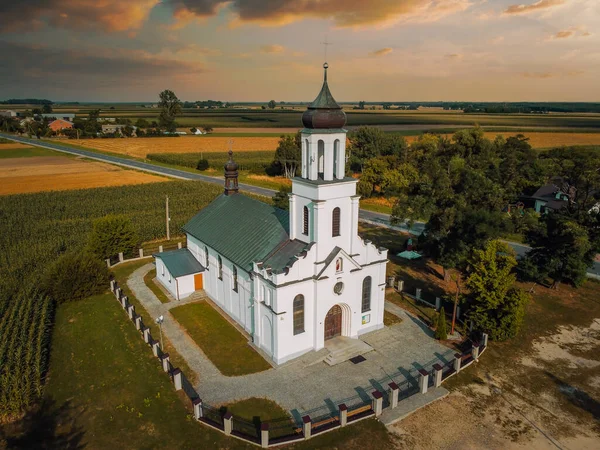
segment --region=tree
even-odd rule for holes
[[[108,215],[94,221],[92,231],[88,238],[88,249],[103,260],[117,255],[118,253],[130,250],[136,246],[138,242],[137,236],[129,217],[118,215]]]
[[[49,267],[42,277],[40,282],[41,290],[47,295],[55,301],[59,303],[83,299],[93,295],[101,293],[106,290],[109,277],[109,273],[105,263],[87,251],[79,252],[72,251],[61,256]]]
[[[136,121],[135,126],[138,128],[142,128],[144,129],[149,127],[150,126],[149,122],[145,119],[144,118],[140,118]]]
[[[282,135],[275,153],[275,162],[281,165],[286,178],[293,178],[296,174],[297,168],[301,162],[301,139],[299,131],[296,135]]]
[[[198,161],[196,169],[200,171],[203,171],[208,169],[209,167],[209,162],[208,160],[203,158]]]
[[[513,270],[517,264],[514,252],[507,244],[497,240],[493,240],[488,242],[483,250],[474,250],[470,259],[471,271],[466,283],[469,292],[464,296],[469,308],[468,316],[477,330],[487,332],[493,340],[505,340],[516,336],[523,321],[528,295],[521,290],[514,287],[516,277]]]
[[[268,103],[268,107],[271,109],[274,109],[276,106],[277,105],[275,101],[274,100],[270,100]]]
[[[444,308],[442,307],[439,312],[437,319],[436,327],[435,332],[435,338],[439,340],[447,340],[447,334],[446,317]]]
[[[288,195],[291,191],[291,187],[286,185],[281,185],[278,192],[276,192],[272,198],[274,206],[281,209],[285,210],[289,210],[289,195]]]
[[[52,112],[52,105],[49,103],[45,103],[42,108],[42,113],[47,114],[53,113]]]
[[[592,265],[595,252],[591,243],[587,230],[563,212],[556,212],[552,211],[542,216],[539,225],[531,229],[527,234],[527,242],[531,244],[533,248],[527,255],[523,265],[526,278],[541,282],[549,276],[553,281],[552,288],[557,289],[562,281],[567,281],[578,287],[585,282],[587,275],[587,269]]]
[[[182,109],[180,101],[172,90],[164,90],[159,95],[159,101],[158,105],[161,110],[158,121],[160,128],[170,132],[176,131],[177,125],[175,121],[176,116],[180,113]]]

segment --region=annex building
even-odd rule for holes
[[[310,351],[323,348],[326,340],[339,336],[355,337],[383,327],[387,251],[358,236],[359,198],[356,194],[357,179],[345,177],[346,147],[346,115],[333,98],[327,83],[327,64],[325,64],[323,85],[319,94],[303,114],[301,175],[293,179],[288,212],[238,193],[238,169],[231,152],[229,162],[225,166],[225,192],[190,220],[183,229],[187,236],[187,249],[156,254],[157,279],[179,300],[201,289],[252,336],[253,342],[278,365]]]

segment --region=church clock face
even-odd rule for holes
[[[335,294],[339,295],[343,292],[344,286],[343,282],[339,281],[341,282],[337,282],[334,286],[334,290],[333,288]]]

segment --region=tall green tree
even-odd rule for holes
[[[291,191],[291,187],[284,185],[279,188],[278,192],[276,192],[272,198],[274,206],[284,210],[289,210],[289,194]]]
[[[134,248],[138,243],[138,238],[130,219],[128,217],[119,215],[107,215],[107,216],[94,220],[92,232],[89,234],[87,247],[91,253],[102,259],[106,259],[118,255],[118,253],[128,251]]]
[[[296,174],[296,172],[301,163],[301,139],[299,131],[296,135],[281,135],[275,154],[275,162],[280,165],[286,178],[293,178]]]
[[[176,131],[177,124],[175,120],[177,115],[181,113],[182,106],[180,101],[173,91],[169,90],[164,90],[159,95],[159,101],[158,105],[161,110],[158,121],[160,128],[170,132]]]
[[[276,102],[274,100],[270,100],[268,103],[268,107],[271,109],[274,109],[276,106]]]
[[[442,307],[439,312],[437,319],[436,327],[435,332],[435,338],[439,340],[447,340],[447,332],[446,317],[444,308]]]
[[[471,271],[466,283],[469,292],[463,297],[469,306],[469,319],[473,321],[476,330],[487,332],[492,339],[499,340],[505,340],[516,336],[522,324],[528,299],[528,295],[514,286],[516,277],[513,271],[517,263],[514,252],[507,244],[497,240],[492,240],[481,250],[474,250],[470,260]]]

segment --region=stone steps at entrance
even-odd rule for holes
[[[324,360],[328,365],[333,366],[339,364],[359,355],[363,355],[373,350],[374,348],[359,339],[355,339],[343,336],[338,336],[338,337],[325,341],[325,348],[330,351]]]

